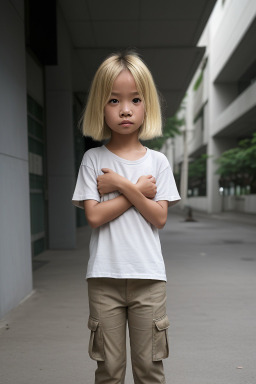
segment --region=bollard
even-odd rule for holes
[[[189,205],[187,213],[187,218],[186,216],[185,222],[195,222],[197,221],[193,218],[193,214],[192,209]]]

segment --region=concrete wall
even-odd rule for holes
[[[203,98],[204,80],[204,75],[199,86],[195,91],[193,88],[194,88],[194,84],[191,84],[192,88],[193,94],[193,118],[195,118],[199,111],[200,111],[203,104]],[[197,70],[197,77],[199,77],[201,73],[201,68],[198,72]]]
[[[243,195],[241,196],[227,196],[223,197],[224,201],[223,208],[224,206],[224,210],[231,211],[235,211],[247,213],[251,213],[256,214],[256,195]]]
[[[1,214],[0,229],[0,317],[4,316],[6,312],[15,306],[32,291],[31,249],[30,238],[30,226],[28,152],[28,145],[26,103],[26,79],[23,2],[3,0],[0,3],[0,23],[2,31],[0,35],[0,113],[1,117],[0,124],[0,178],[1,182],[0,197],[0,210]]]
[[[217,116],[214,122],[214,126],[212,128],[212,134],[215,135],[222,131],[226,127],[227,127],[251,110],[256,107],[256,82],[250,86],[233,101],[222,113]]]
[[[48,183],[49,231],[49,247],[52,249],[74,248],[76,245],[76,233],[75,210],[71,200],[75,184],[73,117],[72,67],[72,49],[71,42],[67,27],[60,11],[58,11],[58,65],[46,67],[46,107],[47,141]]]
[[[237,97],[238,92],[236,83],[214,83],[216,77],[230,58],[248,28],[256,13],[256,5],[255,1],[249,0],[242,2],[238,0],[231,1],[227,0],[223,7],[220,1],[218,3],[209,22],[209,75],[208,79],[209,85],[209,136],[207,148],[207,153],[210,157],[208,160],[207,175],[208,212],[220,212],[222,209],[222,203],[221,198],[218,192],[219,188],[219,177],[215,173],[217,166],[215,159],[221,155],[226,150],[236,146],[237,142],[235,133],[228,138],[215,138],[216,133],[221,133],[226,126],[236,120],[255,104],[253,100],[255,93],[254,86],[252,86],[243,93]],[[251,57],[255,56],[252,52]]]
[[[191,139],[189,143],[189,153],[190,155],[202,147],[203,143],[203,118],[199,118],[194,125],[193,133],[193,137]]]
[[[256,214],[256,195],[245,195],[241,196],[228,196],[220,197],[221,210],[228,211],[233,211],[245,213],[249,213]],[[207,197],[189,197],[187,203],[189,206],[200,211],[208,211],[208,201]]]
[[[187,204],[192,208],[202,211],[207,211],[207,197],[202,197],[198,196],[200,197],[192,197],[188,198]]]
[[[215,79],[230,57],[236,48],[247,29],[255,17],[256,9],[256,0],[226,0],[223,8],[220,1],[217,4],[213,13],[213,17],[211,17],[211,41],[212,39],[211,53],[213,57],[212,73],[211,75],[213,80]]]
[[[256,214],[256,195],[244,195],[242,196],[224,196],[220,198],[220,202],[222,210],[227,211],[234,211],[244,213],[249,213]],[[187,203],[190,207],[202,211],[207,212],[208,208],[208,201],[207,197],[202,197],[189,197]]]

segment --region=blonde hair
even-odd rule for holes
[[[136,53],[132,52],[120,53],[113,54],[103,61],[96,73],[93,80],[85,109],[82,119],[82,131],[84,136],[89,136],[96,140],[103,140],[111,137],[111,131],[105,122],[104,117],[104,108],[109,100],[114,82],[117,76],[124,70],[129,70],[134,78],[138,92],[144,104],[145,112],[144,122],[140,128],[138,139],[147,140],[162,135],[162,120],[160,102],[157,90],[151,74],[148,68]]]

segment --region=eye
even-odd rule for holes
[[[114,104],[118,103],[118,100],[116,99],[111,99],[109,102],[109,103]]]
[[[133,101],[134,104],[137,104],[141,102],[141,99],[139,98],[134,98]]]

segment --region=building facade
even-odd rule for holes
[[[183,198],[182,207],[186,206],[211,213],[229,210],[251,213],[256,213],[256,195],[250,193],[249,185],[246,194],[240,190],[239,186],[235,186],[230,183],[226,188],[222,188],[219,182],[220,177],[216,172],[218,166],[216,160],[224,151],[236,147],[240,140],[251,137],[256,130],[256,2],[252,0],[219,0],[216,5],[198,44],[206,47],[205,54],[187,90],[183,103],[185,107],[179,111],[179,116],[185,118],[185,124],[182,129],[182,135],[175,138],[174,149],[174,167],[180,178],[181,193]],[[206,171],[203,176],[203,167]]]
[[[33,292],[33,278],[32,269],[35,256],[47,249],[67,249],[76,247],[76,213],[70,202],[75,180],[75,145],[84,150],[83,141],[76,145],[74,130],[74,109],[82,110],[73,93],[71,64],[74,53],[71,48],[71,41],[63,18],[54,1],[48,10],[52,13],[52,26],[47,19],[47,28],[52,29],[53,45],[48,40],[48,49],[44,48],[47,43],[40,38],[39,28],[46,28],[46,24],[43,19],[44,13],[39,18],[40,6],[36,9],[26,9],[23,1],[2,1],[0,7],[0,24],[2,28],[0,35],[0,82],[1,114],[0,169],[1,178],[0,201],[1,222],[0,239],[1,254],[0,261],[0,317]],[[28,18],[29,11],[36,20],[31,28]],[[42,51],[35,51],[40,46]],[[34,30],[37,24],[39,30]]]

